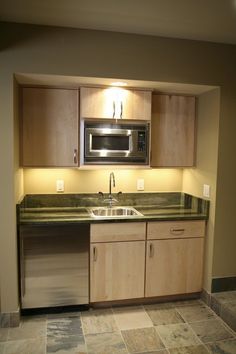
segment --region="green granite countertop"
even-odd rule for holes
[[[132,206],[143,215],[137,216],[94,217],[90,215],[88,208],[95,206],[106,206],[98,195],[94,194],[58,195],[29,195],[25,196],[22,202],[18,206],[18,223],[21,225],[37,225],[58,224],[116,222],[121,222],[171,220],[208,220],[209,201],[182,193],[126,193],[121,196],[115,206]]]

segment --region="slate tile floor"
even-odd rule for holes
[[[225,291],[227,292],[223,292],[215,293],[211,294],[211,308],[236,332],[236,291]]]
[[[191,300],[160,304],[156,304],[141,306],[116,307],[107,309],[91,310],[84,312],[78,312],[31,317],[24,317],[19,328],[0,329],[0,354],[132,354],[236,354],[236,333],[227,326],[212,310],[199,300]]]

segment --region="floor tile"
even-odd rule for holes
[[[0,354],[4,354],[4,351],[5,343],[0,343]]]
[[[9,330],[8,339],[10,340],[31,339],[43,336],[46,336],[46,320],[35,320],[35,321],[31,319],[31,320],[22,320],[19,327],[11,328]]]
[[[59,317],[54,319],[48,320],[47,327],[47,353],[68,354],[86,353],[86,348],[83,334],[81,320],[79,316],[75,317],[71,317],[65,318]]]
[[[230,301],[234,301],[235,300],[236,302],[236,291],[228,291],[224,292],[214,293],[213,292],[212,297],[216,299],[221,303],[225,303]]]
[[[199,338],[203,343],[207,343],[217,341],[233,338],[232,333],[228,331],[228,329],[223,325],[221,321],[217,319],[213,319],[213,320],[204,321],[191,323],[190,325]]]
[[[158,303],[157,305],[149,305],[145,306],[145,309],[151,319],[153,324],[156,325],[169,324],[176,323],[180,323],[184,322],[182,318],[177,311],[173,308],[164,307],[160,307]]]
[[[148,327],[152,327],[153,326],[152,322],[146,312],[142,306],[134,306],[132,307],[128,306],[130,307],[115,308],[113,309],[114,317],[119,329],[124,330],[131,329]]]
[[[86,335],[85,338],[87,346],[88,354],[128,354],[126,347],[122,338],[119,332],[111,332],[113,333],[108,333],[90,334]]]
[[[221,308],[221,316],[224,321],[236,332],[236,301],[229,301],[231,302],[224,303]]]
[[[50,319],[65,318],[72,317],[76,317],[81,316],[81,312],[77,311],[72,311],[74,312],[70,311],[72,312],[64,312],[48,314],[46,317],[50,320]]]
[[[192,346],[176,348],[169,349],[169,353],[172,354],[209,354],[209,353],[205,346],[201,345],[197,345],[199,346]]]
[[[45,349],[46,345],[45,342],[45,338],[38,338],[36,339],[25,340],[21,340],[6,342],[5,345],[4,354],[45,354]]]
[[[0,342],[3,342],[7,340],[8,336],[9,329],[7,328],[0,328]]]
[[[139,354],[168,354],[170,353],[166,350],[164,349],[162,350],[154,351],[150,352],[146,352],[138,353]]]
[[[210,353],[213,354],[235,354],[236,352],[236,340],[226,340],[228,341],[214,342],[216,343],[207,344],[207,347]]]
[[[197,345],[201,344],[201,343],[189,325],[184,323],[179,324],[162,325],[155,327],[166,348],[171,348],[185,346]]]
[[[73,336],[69,336],[61,338],[57,337],[56,338],[52,338],[52,337],[47,339],[47,349],[46,353],[49,354],[53,353],[60,354],[80,354],[85,353],[87,352],[84,337],[83,335],[77,335],[77,337]]]
[[[81,317],[83,328],[84,335],[85,334],[90,334],[110,332],[114,332],[118,330],[114,317],[114,316],[111,309],[108,309],[104,310],[93,310],[81,313]]]
[[[161,340],[154,327],[150,327],[152,328],[134,329],[123,331],[121,332],[127,347],[128,351],[131,353],[136,353],[145,352],[156,351],[160,349],[164,348],[164,346]]]
[[[67,318],[60,318],[52,320],[48,320],[47,325],[47,337],[50,338],[62,338],[70,336],[70,338],[75,337],[79,335],[83,335],[82,326],[80,317],[69,317]]]
[[[200,304],[199,305],[193,306],[186,306],[176,307],[177,310],[182,317],[186,322],[189,322],[202,321],[214,318],[216,317],[212,310],[209,309],[206,305]]]

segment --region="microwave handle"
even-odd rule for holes
[[[123,103],[121,100],[120,105],[120,119],[124,118],[123,117]]]
[[[115,117],[115,107],[116,109],[115,105],[115,101],[113,101],[113,120]]]

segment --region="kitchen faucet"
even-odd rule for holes
[[[115,187],[115,176],[113,172],[111,172],[109,176],[109,195],[108,197],[110,206],[112,206],[112,201],[115,199],[113,199],[111,191],[112,187],[112,180],[113,182],[113,187]]]

